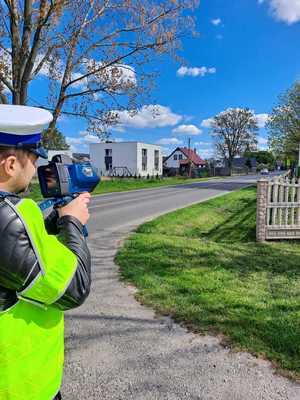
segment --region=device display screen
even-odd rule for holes
[[[43,181],[45,190],[47,193],[47,197],[50,196],[54,196],[58,193],[60,192],[60,188],[59,181],[57,173],[56,165],[54,164],[49,164],[43,168]]]
[[[48,166],[44,171],[46,184],[49,190],[56,188],[58,183],[57,178],[56,171],[54,167]]]

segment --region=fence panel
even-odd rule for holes
[[[281,177],[275,177],[272,179],[261,179],[258,181],[257,202],[257,240],[262,241],[270,239],[300,239],[300,180],[291,179],[287,176],[283,176]]]

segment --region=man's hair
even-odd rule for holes
[[[12,155],[16,156],[22,165],[22,166],[25,165],[25,162],[27,158],[28,153],[26,150],[22,149],[16,149],[18,148],[5,146],[0,145],[0,162],[5,159]]]

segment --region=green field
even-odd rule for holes
[[[278,242],[259,244],[255,242],[255,226],[256,192],[254,188],[248,188],[184,209],[173,212],[141,226],[128,240],[118,254],[116,260],[120,266],[123,278],[138,288],[137,298],[143,303],[152,307],[160,313],[173,316],[177,321],[183,322],[194,331],[204,333],[223,333],[232,346],[270,359],[284,373],[294,377],[300,378],[300,249],[299,242]]]

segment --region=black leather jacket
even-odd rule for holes
[[[40,268],[35,254],[28,236],[22,222],[13,209],[9,207],[2,197],[0,197],[0,311],[3,311],[15,304],[18,300],[16,292],[20,292],[24,289],[32,282],[39,272]],[[83,226],[76,218],[69,216],[58,218],[57,212],[53,211],[45,221],[46,230],[50,234],[56,234],[57,238],[75,254],[77,259],[77,269],[67,289],[62,297],[53,304],[62,310],[66,310],[74,308],[82,304],[89,294],[91,281],[91,257],[84,237],[82,233]],[[18,196],[10,195],[6,197],[11,203],[16,204],[20,199]]]

